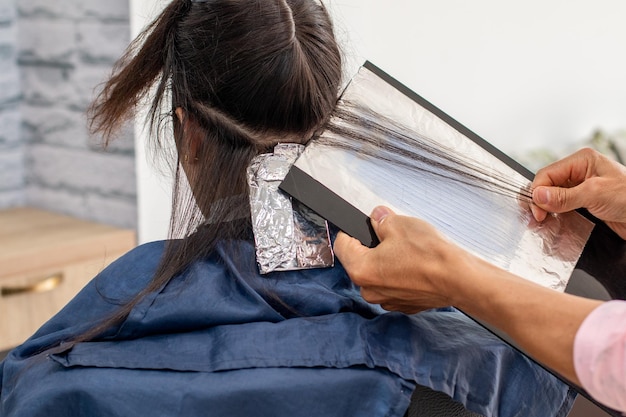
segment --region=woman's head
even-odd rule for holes
[[[150,86],[157,85],[150,114],[153,122],[160,123],[163,109],[182,108],[187,116],[209,131],[234,131],[228,133],[249,133],[252,137],[238,137],[242,145],[250,143],[258,147],[267,147],[272,138],[287,136],[304,141],[302,137],[321,125],[327,118],[334,107],[341,78],[341,58],[330,19],[325,8],[314,0],[174,0],[131,46],[118,65],[117,70],[92,108],[94,130],[110,135],[132,112],[136,104],[149,93]]]
[[[92,129],[108,137],[129,118],[142,99],[150,95],[149,119],[154,142],[163,143],[163,123],[172,125],[177,144],[179,158],[192,185],[196,202],[206,217],[217,217],[220,213],[210,213],[215,202],[234,195],[245,194],[245,168],[253,156],[270,149],[278,142],[306,142],[313,132],[325,122],[334,108],[341,82],[341,57],[326,8],[314,0],[174,0],[129,48],[92,108]]]
[[[264,147],[264,136],[305,135],[325,120],[334,107],[341,76],[341,60],[329,18],[324,8],[312,0],[209,0],[188,2],[187,10],[182,12],[173,36],[170,54],[172,100],[174,107],[181,107],[188,111],[209,129],[214,125],[234,123],[245,129],[255,132],[257,137],[247,138]]]

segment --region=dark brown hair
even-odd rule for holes
[[[183,238],[170,241],[152,283],[111,317],[64,347],[94,338],[125,319],[133,307],[147,294],[161,288],[194,261],[211,253],[217,242],[249,236],[249,219],[246,215],[248,192],[245,176],[246,168],[254,156],[271,149],[279,141],[304,142],[328,119],[335,105],[341,82],[342,69],[341,58],[329,16],[323,5],[313,0],[211,0],[205,1],[173,0],[130,46],[115,68],[113,74],[90,109],[92,132],[103,134],[107,143],[125,122],[133,117],[138,105],[150,98],[147,120],[153,134],[150,147],[166,150],[171,131],[177,143],[176,176],[171,229],[172,234]],[[180,164],[192,152],[191,166],[193,195],[185,191]],[[240,221],[221,221],[243,211]],[[183,119],[179,120],[175,111],[182,109]]]

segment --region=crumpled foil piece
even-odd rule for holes
[[[255,240],[257,262],[261,273],[265,274],[275,271],[283,271],[330,267],[334,266],[334,254],[332,250],[327,222],[305,206],[295,201],[278,189],[278,187],[295,161],[304,150],[304,146],[297,144],[277,144],[273,153],[263,154],[254,158],[247,170],[248,182],[250,190],[250,202],[252,223]]]

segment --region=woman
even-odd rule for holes
[[[565,416],[572,400],[567,386],[456,311],[445,310],[412,317],[385,311],[364,301],[339,264],[335,268],[259,275],[256,268],[247,197],[246,169],[255,156],[271,151],[278,142],[306,143],[332,113],[341,83],[341,58],[327,10],[314,0],[174,0],[128,51],[92,108],[93,130],[110,139],[143,99],[153,92],[149,117],[157,141],[165,150],[167,125],[172,123],[177,152],[177,176],[172,231],[179,239],[140,246],[103,271],[61,312],[6,358],[0,369],[0,412],[1,416],[134,415],[245,415],[402,416],[417,382],[445,392],[485,416]],[[186,193],[183,178],[190,182],[192,193]],[[534,387],[523,396],[520,387]]]

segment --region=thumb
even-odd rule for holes
[[[582,196],[579,187],[567,188],[544,186],[539,186],[533,190],[533,202],[541,208],[549,212],[556,213],[561,213],[574,210],[583,206]]]
[[[382,228],[382,225],[389,215],[393,215],[395,214],[392,210],[387,207],[383,206],[376,206],[370,215],[372,226],[378,237],[382,241],[384,238],[384,232]]]

